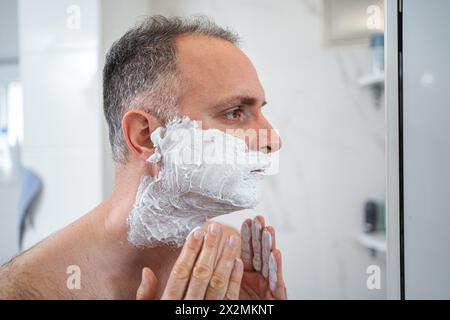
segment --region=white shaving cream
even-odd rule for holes
[[[270,155],[261,152],[248,150],[244,140],[216,129],[200,130],[197,122],[186,117],[169,122],[164,128],[157,128],[150,136],[156,151],[147,161],[160,165],[161,169],[156,177],[144,176],[138,190],[133,210],[128,218],[129,229],[128,240],[136,246],[152,247],[164,245],[180,247],[191,230],[213,217],[248,208],[254,208],[259,200],[259,184],[264,174],[264,169],[270,167]]]

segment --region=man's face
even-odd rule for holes
[[[186,115],[194,120],[201,121],[203,129],[214,128],[234,134],[229,131],[235,129],[258,133],[244,136],[246,143],[250,149],[265,152],[275,152],[281,147],[281,140],[262,113],[262,107],[266,104],[264,91],[260,83],[255,69],[246,55],[232,44],[226,41],[209,37],[188,35],[180,37],[176,42],[177,50],[177,67],[181,72],[183,87],[180,102],[182,115]]]
[[[189,232],[196,226],[203,224],[207,218],[236,211],[255,207],[259,199],[259,184],[270,165],[271,155],[263,154],[279,150],[280,140],[260,110],[265,103],[265,96],[255,70],[248,58],[233,45],[225,41],[201,36],[184,36],[177,40],[177,63],[182,79],[182,91],[179,101],[182,116],[189,116],[166,124],[165,128],[158,128],[150,135],[155,152],[147,160],[155,164],[163,163],[157,179],[144,179],[139,187],[134,208],[129,218],[130,228],[129,240],[137,245],[155,246],[164,243],[181,245]],[[147,141],[147,131],[141,129]],[[202,131],[198,129],[219,129]]]

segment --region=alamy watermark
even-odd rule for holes
[[[380,290],[381,288],[381,268],[377,265],[369,265],[366,270],[366,272],[368,275],[366,282],[366,285],[367,289],[372,290]]]
[[[66,15],[67,13],[66,20],[66,27],[70,30],[80,30],[81,28],[81,10],[80,6],[76,5],[71,5],[66,8]]]
[[[156,134],[161,136],[157,138],[156,153],[158,153],[160,148],[164,149],[165,157],[170,157],[169,162],[185,165],[213,164],[216,165],[235,165],[246,166],[254,171],[261,172],[267,175],[276,174],[279,168],[279,152],[274,152],[279,149],[280,140],[278,130],[274,129],[226,129],[222,132],[216,129],[194,130],[190,127],[184,127],[180,126],[173,130],[164,128]],[[196,121],[198,129],[202,128],[202,121]],[[171,148],[167,148],[166,141],[170,141]],[[160,160],[159,154],[155,159],[156,162]]]
[[[69,265],[66,270],[66,273],[70,276],[68,276],[66,281],[66,285],[69,290],[80,290],[81,288],[81,270],[79,266],[77,265]]]

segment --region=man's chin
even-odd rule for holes
[[[228,202],[239,210],[246,209],[251,209],[255,208],[260,201],[259,197],[255,190],[251,190],[251,192],[248,191],[250,190],[243,189],[241,190],[237,190],[235,194],[231,197],[229,198]]]

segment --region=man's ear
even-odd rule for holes
[[[122,119],[122,130],[125,141],[131,153],[132,153],[144,161],[148,159],[148,157],[154,153],[154,147],[150,139],[151,132],[162,125],[156,118],[142,110],[136,109],[132,109],[127,112]]]

